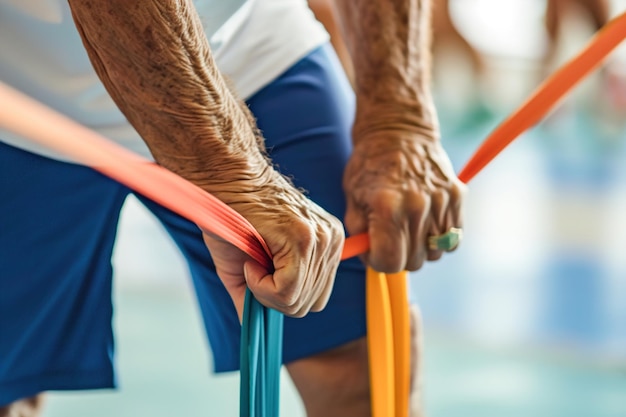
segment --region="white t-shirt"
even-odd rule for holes
[[[92,67],[75,26],[66,0],[0,0],[0,81],[12,86],[137,153],[150,157],[147,147],[113,102]],[[321,24],[316,21],[305,0],[195,0],[195,5],[210,43],[219,69],[230,78],[241,97],[247,98],[269,83],[304,56],[328,40],[328,36]],[[58,159],[67,160],[64,156],[43,148],[27,140],[0,129],[0,140],[17,147]]]

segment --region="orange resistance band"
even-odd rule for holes
[[[201,229],[219,236],[235,245],[268,269],[271,265],[271,255],[264,241],[248,221],[211,195],[167,170],[118,146],[99,135],[5,85],[0,82],[0,126],[6,129],[63,154],[110,177],[197,224]],[[372,321],[369,340],[381,340],[381,353],[377,353],[376,343],[370,345],[373,416],[378,417],[405,416],[408,412],[408,399],[410,351],[410,338],[407,289],[401,282],[406,282],[406,273],[385,276],[370,270],[368,274],[368,320],[380,317],[380,322]],[[497,128],[483,143],[458,176],[466,183],[520,134],[538,122],[564,95],[590,72],[626,37],[626,14],[622,14],[607,24],[581,53],[544,82],[523,106]],[[342,255],[342,260],[365,252],[369,249],[368,236],[364,234],[347,238]]]

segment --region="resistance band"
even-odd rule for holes
[[[0,82],[0,126],[6,129],[65,155],[110,177],[197,224],[201,229],[225,239],[269,269],[271,265],[271,255],[264,241],[248,221],[207,192],[148,160],[140,157]],[[373,417],[403,416],[408,414],[410,343],[406,273],[384,275],[368,269],[368,328],[370,347]],[[465,184],[521,133],[535,124],[573,87],[601,63],[604,58],[626,37],[626,14],[622,14],[603,27],[584,50],[545,81],[527,101],[492,133],[478,149],[460,173],[459,177]],[[242,355],[242,416],[254,415],[274,417],[278,415],[278,397],[282,336],[282,315],[261,305],[248,292],[242,327]],[[346,238],[342,260],[368,251],[369,243],[366,234]]]

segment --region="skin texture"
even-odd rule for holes
[[[296,317],[322,309],[328,301],[344,240],[341,222],[307,199],[273,168],[265,155],[263,142],[246,107],[230,92],[215,65],[191,0],[69,0],[73,16],[94,67],[113,99],[148,145],[157,162],[215,195],[249,220],[266,241],[274,257],[274,271],[266,271],[233,246],[207,233],[204,237],[221,277],[241,316],[246,285],[263,304]],[[354,150],[343,179],[349,205],[345,220],[349,233],[369,232],[372,249],[363,259],[379,271],[418,270],[427,259],[438,259],[443,253],[427,250],[427,236],[462,226],[461,207],[463,190],[439,141],[437,120],[429,90],[430,0],[344,0],[336,3],[337,14],[354,68],[354,86],[357,97],[357,114],[353,132]],[[367,352],[365,337],[337,348],[286,365],[300,393],[309,416],[370,416]],[[419,314],[412,312],[413,340],[413,416],[421,416],[417,367],[419,363]]]
[[[274,271],[267,271],[233,246],[205,233],[205,241],[214,258],[218,273],[241,315],[246,284],[251,289],[259,301],[286,314],[298,317],[323,308],[329,299],[343,243],[343,232],[341,222],[307,199],[273,168],[264,153],[263,143],[246,108],[230,92],[215,65],[200,23],[190,0],[177,1],[71,0],[70,4],[75,21],[96,71],[114,100],[146,142],[157,162],[213,194],[248,219],[264,238],[274,256]]]
[[[419,269],[426,260],[436,260],[442,256],[442,251],[429,251],[426,244],[428,236],[444,233],[451,227],[462,227],[461,203],[465,188],[456,177],[447,155],[440,145],[437,119],[429,89],[430,63],[430,2],[417,0],[410,1],[398,0],[343,0],[336,3],[348,47],[355,70],[355,89],[357,96],[357,113],[353,131],[354,151],[345,172],[344,185],[348,200],[345,224],[351,234],[366,232],[370,235],[371,249],[363,259],[376,270],[384,272]]]

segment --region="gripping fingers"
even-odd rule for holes
[[[330,296],[344,241],[343,229],[340,222],[334,218],[329,221],[328,219],[318,219],[314,224],[315,230],[311,230],[311,222],[303,222],[298,233],[290,233],[283,250],[274,254],[274,262],[275,270],[273,274],[262,273],[258,270],[254,277],[247,274],[246,278],[250,289],[261,303],[292,317],[302,317],[311,311],[319,311],[325,307]],[[289,231],[294,232],[295,227]]]

